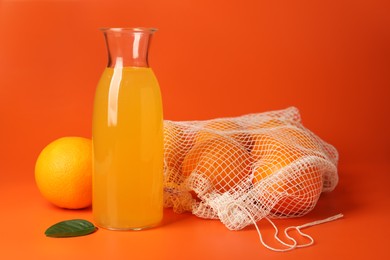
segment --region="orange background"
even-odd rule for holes
[[[390,107],[390,13],[388,1],[321,1],[243,0],[237,1],[207,0],[123,1],[62,0],[52,1],[16,0],[0,0],[0,169],[1,221],[3,228],[0,246],[0,255],[25,257],[33,255],[43,259],[60,254],[65,258],[77,255],[141,256],[142,252],[155,258],[182,257],[192,255],[201,258],[235,258],[241,255],[252,258],[265,256],[301,258],[305,256],[330,257],[337,254],[374,257],[384,254],[387,241],[389,210],[390,137],[389,111]],[[93,96],[97,82],[106,64],[106,49],[99,27],[129,27],[134,26],[158,27],[150,52],[150,64],[159,79],[163,97],[165,119],[187,120],[239,115],[285,108],[292,105],[300,109],[305,126],[336,147],[340,153],[340,184],[333,193],[323,195],[315,210],[301,219],[276,221],[281,227],[319,219],[341,212],[346,215],[345,219],[308,230],[319,241],[313,247],[284,254],[275,254],[260,246],[254,227],[238,232],[228,231],[219,221],[205,221],[189,215],[176,215],[167,209],[164,225],[160,228],[139,233],[98,231],[95,235],[73,239],[55,240],[44,237],[44,229],[58,221],[75,217],[91,218],[90,210],[70,211],[57,209],[47,204],[40,196],[34,182],[34,166],[36,158],[43,147],[56,138],[73,135],[90,137]],[[271,236],[271,229],[265,223],[264,232]]]

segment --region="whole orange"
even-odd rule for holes
[[[282,167],[290,163],[298,158],[302,155],[302,151],[292,145],[288,145],[288,144],[284,142],[278,137],[276,137],[270,134],[253,134],[252,137],[253,142],[253,146],[251,151],[251,155],[252,155],[254,159],[275,158],[276,160],[276,164]]]
[[[212,189],[221,193],[228,191],[232,189],[246,179],[249,175],[251,171],[251,158],[249,153],[245,148],[241,147],[238,143],[228,139],[222,138],[213,138],[196,144],[189,152],[184,159],[182,167],[182,173],[184,176],[188,176],[192,173],[199,175],[207,180],[211,185]]]
[[[321,150],[319,143],[313,135],[308,131],[304,129],[293,126],[289,125],[291,126],[282,127],[278,129],[278,133],[283,139],[297,147],[302,148],[300,149],[315,150]]]
[[[255,144],[251,152],[253,157],[256,161],[253,171],[253,185],[261,182],[264,186],[267,183],[265,192],[269,194],[262,194],[270,198],[278,194],[282,195],[274,206],[271,211],[274,215],[281,216],[297,216],[312,208],[320,196],[322,189],[322,175],[318,168],[309,164],[303,164],[299,167],[291,168],[287,171],[283,169],[290,166],[298,160],[304,158],[304,153],[296,147],[287,145],[276,138],[268,135],[255,135],[254,140]]]
[[[287,123],[277,118],[273,118],[264,120],[258,121],[256,121],[247,125],[245,129],[250,135],[251,136],[247,139],[251,141],[247,143],[247,147],[250,152],[253,148],[256,144],[257,146],[259,140],[257,140],[257,144],[255,139],[260,135],[264,134],[265,133],[274,131],[276,127],[277,128],[283,127],[287,125]],[[255,153],[259,150],[255,148]]]
[[[253,130],[254,129],[260,129],[273,128],[287,125],[287,123],[280,119],[276,118],[272,118],[259,122],[255,122],[249,125],[248,125],[247,129]]]
[[[185,156],[195,143],[195,131],[191,131],[191,130],[184,127],[173,122],[165,121],[164,124],[164,158],[166,166],[179,172],[181,171],[181,166]]]
[[[236,122],[229,119],[220,119],[213,121],[207,122],[202,128],[202,129],[197,132],[196,139],[196,143],[198,143],[215,138],[224,138],[229,139],[235,142],[238,142],[241,146],[247,148],[248,152],[252,144],[251,137],[250,133],[246,132],[242,126]]]
[[[197,143],[205,141],[211,139],[221,137],[221,135],[228,135],[230,132],[241,129],[241,126],[235,122],[234,121],[222,119],[222,120],[211,121],[206,123],[202,128],[202,129],[198,131],[196,138]]]
[[[78,209],[90,206],[92,201],[92,140],[81,137],[64,137],[56,140],[47,145],[40,153],[37,159],[35,167],[35,181],[42,195],[50,202],[59,207],[71,209]]]

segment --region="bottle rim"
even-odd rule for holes
[[[128,32],[132,33],[136,32],[143,33],[141,32],[148,33],[153,33],[157,31],[157,28],[147,27],[103,27],[98,29],[103,32]]]

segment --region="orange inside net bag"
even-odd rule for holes
[[[332,191],[338,183],[337,168],[338,154],[335,148],[321,139],[302,125],[298,109],[291,107],[286,109],[231,118],[223,118],[200,121],[177,122],[164,120],[164,206],[173,208],[175,212],[190,212],[199,217],[211,219],[218,219],[230,230],[239,230],[264,218],[285,218],[303,216],[314,208],[322,192]]]

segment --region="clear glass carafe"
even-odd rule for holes
[[[104,34],[108,53],[108,64],[102,75],[97,88],[94,101],[93,121],[93,215],[96,224],[101,227],[116,230],[137,230],[154,226],[161,221],[163,214],[163,118],[162,103],[159,85],[154,73],[148,64],[148,52],[151,38],[156,29],[148,28],[105,28],[101,30]]]

